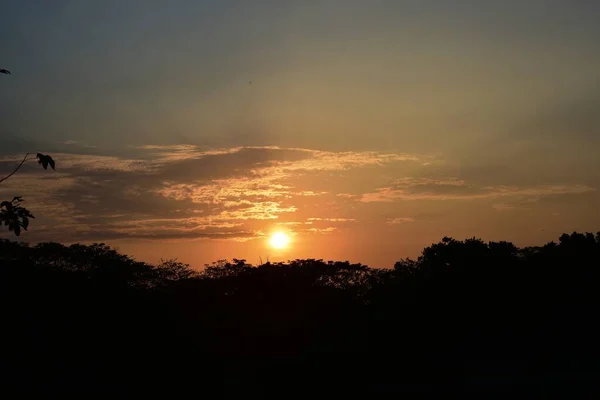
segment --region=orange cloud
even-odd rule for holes
[[[408,217],[398,217],[396,218],[392,218],[387,220],[386,223],[389,225],[397,225],[406,223],[410,223],[416,221],[412,218]]]
[[[380,188],[373,192],[362,194],[358,200],[364,203],[377,202],[390,202],[398,200],[431,200],[435,201],[492,199],[508,197],[520,198],[533,200],[549,196],[575,194],[582,194],[594,192],[595,188],[585,185],[554,185],[527,187],[507,186],[503,185],[481,187],[474,185],[468,185],[463,181],[452,178],[444,180],[420,179],[404,178],[387,187]]]

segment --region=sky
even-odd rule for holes
[[[50,153],[58,163],[56,172],[45,171],[32,162],[0,186],[0,199],[21,195],[36,218],[21,241],[104,242],[142,261],[176,258],[197,268],[219,259],[245,258],[249,261],[318,258],[361,262],[374,267],[390,267],[399,259],[418,256],[423,248],[445,237],[508,240],[520,246],[545,244],[567,231],[600,231],[600,26],[598,1],[355,0],[288,1],[180,0],[31,1],[3,0],[0,18],[0,68],[11,69],[12,75],[0,75],[0,175],[7,175],[26,151]],[[289,247],[280,251],[267,245],[269,236],[281,230],[292,238]]]

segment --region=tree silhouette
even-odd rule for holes
[[[392,269],[375,269],[361,264],[313,259],[251,265],[242,259],[220,260],[199,271],[172,259],[154,265],[134,260],[101,243],[91,245],[46,243],[31,245],[0,239],[0,299],[5,327],[0,362],[3,390],[37,390],[44,394],[93,389],[95,393],[188,394],[190,390],[213,396],[230,398],[257,393],[262,398],[292,388],[300,397],[312,393],[374,397],[412,392],[453,391],[486,392],[567,390],[572,397],[578,389],[587,392],[598,385],[597,360],[600,355],[600,328],[593,317],[600,306],[600,234],[574,232],[544,246],[519,248],[509,242],[488,242],[475,238],[460,240],[446,238],[425,248],[419,258],[399,260]]]
[[[11,201],[2,201],[0,204],[0,224],[3,224],[18,237],[21,233],[21,229],[27,230],[29,225],[29,220],[35,218],[31,213],[31,212],[22,206],[23,199],[19,196],[15,196]],[[51,156],[38,153],[33,157],[29,157],[35,154],[34,153],[27,153],[14,170],[4,177],[0,178],[0,183],[2,183],[13,176],[26,162],[35,159],[46,170],[49,166],[55,171],[55,162]]]

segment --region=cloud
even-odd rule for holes
[[[163,186],[155,190],[159,195],[177,200],[189,199],[196,203],[233,205],[250,198],[254,201],[267,199],[271,201],[278,199],[306,196],[312,197],[328,194],[322,191],[300,190],[282,182],[301,173],[342,170],[395,162],[419,160],[416,156],[385,154],[370,152],[347,152],[339,153],[300,149],[281,149],[277,147],[248,147],[220,153],[220,158],[237,156],[238,162],[232,163],[233,171],[238,175],[225,178],[206,180],[201,173],[196,175],[196,179],[185,183],[178,183],[174,181],[165,181]],[[249,158],[247,151],[255,152]],[[278,160],[277,154],[284,158]],[[226,165],[220,161],[217,165]],[[158,176],[164,176],[163,172]]]
[[[65,141],[58,143],[61,144],[69,146],[73,146],[83,148],[96,148],[96,146],[83,144],[77,141],[72,140],[69,140]]]
[[[339,193],[335,196],[342,198],[353,199],[359,196],[360,195],[345,193]]]
[[[37,217],[25,237],[30,240],[85,241],[99,241],[120,239],[169,240],[209,239],[248,240],[263,236],[262,232],[275,223],[286,224],[294,229],[302,229],[308,222],[318,224],[303,231],[314,233],[329,233],[338,228],[329,225],[353,222],[352,218],[306,217],[313,206],[335,198],[335,193],[312,188],[310,181],[300,182],[295,178],[325,171],[343,171],[368,167],[381,167],[395,163],[420,162],[421,156],[375,152],[333,152],[310,149],[264,146],[204,149],[188,144],[171,146],[149,145],[134,149],[136,157],[58,153],[51,154],[57,162],[57,172],[42,171],[37,164],[26,165],[12,183],[0,187],[0,196],[7,197],[17,194],[24,196],[28,206]],[[13,169],[19,159],[17,155],[0,158],[0,171]],[[303,219],[302,227],[293,223],[299,217]]]
[[[292,213],[298,210],[295,206],[283,207],[282,208],[279,202],[268,201],[266,202],[257,202],[244,209],[232,211],[226,210],[211,218],[218,220],[223,220],[227,221],[236,220],[266,220],[277,219],[280,213]]]
[[[423,178],[418,178],[404,177],[406,178],[397,179],[394,183],[394,185],[399,186],[411,187],[434,186],[442,187],[443,186],[458,187],[462,187],[466,186],[465,180],[460,180],[456,178],[445,178],[441,179]]]
[[[15,195],[24,196],[27,206],[37,217],[24,237],[28,240],[83,241],[102,241],[120,239],[166,240],[218,239],[244,241],[261,237],[276,224],[297,233],[328,234],[359,221],[364,203],[421,200],[444,201],[494,200],[494,208],[499,211],[526,205],[544,197],[592,193],[596,189],[586,185],[489,185],[453,177],[404,177],[378,188],[371,174],[390,177],[400,164],[419,169],[423,161],[430,159],[426,156],[375,152],[336,152],[308,149],[264,146],[206,149],[191,145],[164,146],[152,145],[136,149],[132,157],[100,155],[52,153],[57,162],[57,171],[44,171],[35,163],[25,165],[18,175],[0,185],[0,198],[11,198]],[[12,170],[21,158],[15,155],[0,157],[0,173]],[[408,216],[387,219],[386,224],[393,225],[414,222]],[[314,181],[333,173],[336,179],[321,187]],[[341,188],[362,190],[362,193],[347,193]]]
[[[338,229],[335,227],[326,227],[324,228],[310,228],[304,231],[315,234],[328,234],[332,233]]]
[[[416,221],[412,218],[408,217],[397,217],[395,218],[391,218],[386,221],[387,224],[390,225],[398,225],[406,223],[410,223]]]
[[[336,222],[355,222],[356,220],[352,218],[325,218],[316,217],[312,217],[307,219],[307,221],[314,222],[312,221],[317,221]]]
[[[80,175],[81,172],[88,171],[108,171],[131,172],[137,171],[142,172],[151,172],[157,169],[155,164],[142,159],[125,159],[112,156],[90,155],[63,153],[51,153],[56,162],[57,171],[61,171],[73,175]],[[0,171],[12,170],[23,159],[23,155],[9,155],[0,158]],[[35,161],[31,161],[24,165],[23,169],[18,172],[22,173],[35,172],[37,177],[39,173],[37,165]]]
[[[352,168],[358,168],[368,166],[383,166],[381,165],[397,162],[406,162],[408,161],[417,162],[421,159],[418,155],[384,153],[380,153],[371,151],[363,152],[331,152],[314,150],[296,149],[297,150],[310,154],[310,157],[294,162],[282,162],[274,168],[282,169],[284,171],[297,171],[301,170],[308,171],[325,171],[346,170]]]
[[[283,226],[297,226],[305,224],[303,222],[293,221],[289,221],[287,222],[277,222],[276,225]]]
[[[365,193],[358,198],[362,203],[381,202],[391,202],[399,200],[428,200],[437,201],[460,200],[479,200],[505,198],[527,199],[529,201],[534,201],[543,197],[574,194],[583,194],[595,192],[595,188],[585,185],[549,185],[525,187],[503,185],[495,186],[480,186],[466,183],[465,181],[454,178],[440,179],[414,178],[403,178],[386,187],[380,188],[373,192]]]
[[[172,162],[193,159],[197,159],[208,156],[213,156],[226,154],[230,154],[238,152],[242,149],[241,147],[222,149],[207,150],[203,151],[196,145],[184,144],[179,145],[146,145],[137,147],[138,149],[147,150],[153,157],[156,161],[163,162]]]

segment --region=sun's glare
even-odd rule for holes
[[[271,237],[269,241],[271,247],[275,248],[276,249],[283,249],[287,247],[288,247],[290,240],[289,236],[286,234],[282,232],[275,232]]]

